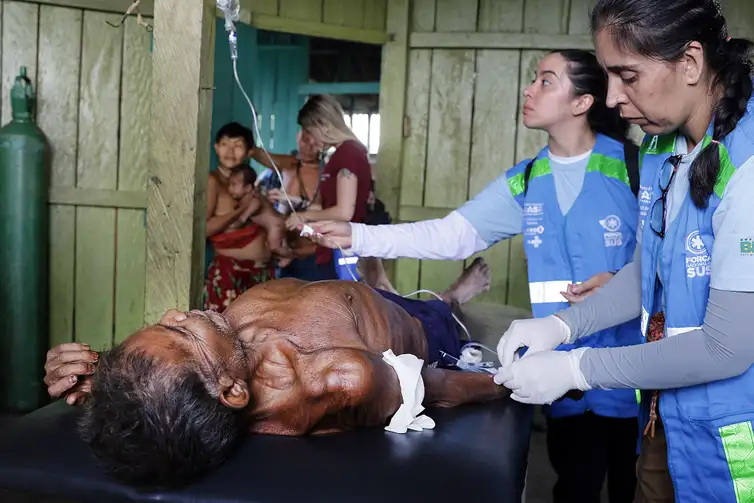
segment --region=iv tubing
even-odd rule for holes
[[[237,71],[237,40],[235,35],[235,31],[231,31],[229,37],[233,70],[235,80],[251,111],[256,135],[260,143],[261,148],[273,168],[281,183],[281,191],[284,195],[293,214],[298,215],[292,202],[284,186],[284,181],[282,175],[275,162],[268,152],[265,146],[259,129],[256,109],[240,81]],[[432,295],[440,300],[444,300],[441,296],[436,293],[426,289],[422,289],[403,296],[405,298],[421,293],[427,293]],[[464,332],[468,340],[472,340],[470,334],[466,327],[455,314],[451,312],[452,317],[457,322]],[[332,241],[345,256],[346,254],[338,242],[327,236],[322,236]],[[348,270],[355,283],[359,281],[349,267]]]

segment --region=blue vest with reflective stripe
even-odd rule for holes
[[[524,248],[527,256],[531,303],[534,317],[544,317],[570,306],[560,293],[566,290],[568,284],[582,282],[601,272],[618,270],[631,261],[636,243],[637,203],[630,187],[621,143],[600,134],[589,159],[581,192],[566,215],[561,214],[546,147],[536,157],[531,173],[527,195],[523,194],[523,177],[527,160],[508,171],[508,182],[512,193],[523,209]],[[554,403],[547,412],[554,417],[577,415],[590,410],[599,415],[610,417],[636,417],[639,409],[635,390],[593,390],[585,393],[585,397],[577,401],[567,398]],[[597,347],[625,346],[640,343],[639,318],[578,340],[576,344],[562,345],[558,349],[567,350],[582,346]]]
[[[642,245],[642,333],[646,336],[649,317],[661,310],[666,315],[664,337],[683,337],[683,333],[696,329],[703,325],[709,293],[711,256],[715,239],[712,227],[712,216],[719,205],[730,177],[754,152],[754,100],[750,100],[747,113],[734,131],[720,142],[720,170],[717,183],[706,209],[697,209],[687,194],[678,214],[669,226],[663,240],[651,229],[651,207],[660,198],[659,173],[664,162],[674,151],[675,136],[647,137],[642,148],[642,163],[640,197],[640,213],[643,220]],[[754,435],[751,422],[754,417],[754,370],[750,370],[735,378],[679,389],[662,391],[659,400],[659,411],[664,424],[668,447],[668,461],[677,502],[726,502],[735,503],[754,502]],[[641,419],[646,423],[647,399],[649,395],[645,394]],[[703,146],[711,142],[712,126],[703,140]],[[661,284],[671,286],[663,289],[657,281],[658,267]]]

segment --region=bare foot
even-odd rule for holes
[[[489,268],[483,258],[478,256],[470,266],[465,269],[461,275],[442,296],[452,304],[455,303],[461,305],[467,302],[476,296],[490,289],[490,273]]]

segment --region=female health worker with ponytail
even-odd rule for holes
[[[457,260],[466,258],[502,240],[524,233],[533,315],[542,318],[568,306],[565,295],[574,284],[602,272],[604,277],[626,265],[633,258],[638,211],[636,198],[631,188],[631,177],[638,183],[638,168],[627,169],[625,154],[638,165],[638,148],[626,138],[628,124],[606,106],[607,77],[592,53],[576,49],[552,52],[540,62],[532,83],[524,90],[523,120],[526,127],[544,130],[549,134],[548,144],[534,159],[522,161],[492,182],[480,194],[444,218],[408,224],[370,226],[343,222],[317,222],[309,224],[324,237],[312,237],[324,246],[349,248],[361,257]],[[548,453],[558,479],[553,490],[554,502],[599,502],[606,473],[611,503],[631,501],[634,490],[638,404],[634,390],[605,391],[589,391],[579,400],[564,398],[545,410],[548,420]],[[623,346],[640,343],[638,315],[619,326],[559,348]]]
[[[646,132],[642,148],[639,249],[636,258],[593,295],[550,318],[515,322],[501,340],[498,349],[503,366],[494,379],[512,390],[514,398],[527,403],[549,403],[570,389],[642,389],[642,442],[638,466],[637,501],[742,503],[754,501],[754,338],[754,106],[750,41],[729,37],[720,7],[711,0],[598,0],[592,14],[592,32],[598,58],[609,74],[608,104]],[[638,316],[642,319],[641,330],[646,344],[616,348],[580,348],[569,352],[547,351]],[[526,356],[516,361],[514,354],[520,346],[529,347]]]

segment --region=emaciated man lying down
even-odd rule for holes
[[[222,315],[212,312],[168,312],[157,324],[144,328],[107,353],[94,365],[91,353],[78,344],[59,345],[48,353],[45,379],[51,395],[68,397],[69,403],[85,397],[86,409],[80,424],[81,434],[102,466],[125,483],[153,488],[183,485],[202,472],[223,462],[248,429],[255,433],[281,435],[325,434],[359,427],[386,426],[403,402],[399,374],[382,356],[389,349],[396,355],[410,354],[423,360],[424,406],[450,407],[473,402],[485,402],[509,395],[506,388],[495,384],[491,375],[426,367],[440,360],[440,350],[459,357],[460,332],[450,307],[461,304],[490,287],[488,266],[478,258],[443,296],[444,301],[409,300],[353,281],[327,281],[308,283],[291,278],[259,284],[238,297]]]

